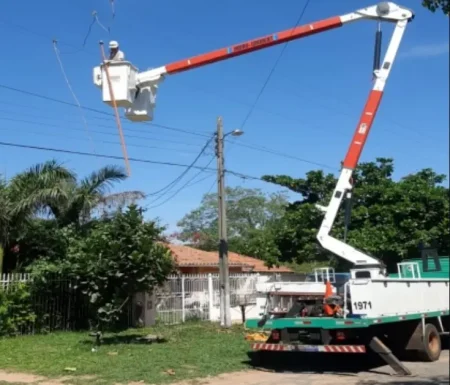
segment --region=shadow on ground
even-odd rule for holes
[[[133,344],[148,344],[146,345],[155,344],[165,343],[168,341],[161,337],[146,338],[146,336],[139,334],[132,334],[128,335],[123,335],[109,336],[101,338],[101,345],[110,345]],[[95,344],[96,338],[91,336],[89,339],[89,337],[85,340],[81,341],[81,343],[87,345],[91,345]]]
[[[438,376],[436,377],[429,377],[425,380],[413,380],[415,379],[406,380],[394,379],[390,381],[383,382],[383,385],[449,385],[449,376]],[[364,380],[357,383],[356,385],[378,385],[381,383],[378,381],[374,381],[370,380],[364,381]]]
[[[258,370],[264,370],[276,372],[305,373],[354,375],[355,373],[371,371],[375,373],[377,368],[386,365],[376,354],[357,355],[353,354],[338,354],[334,355],[330,354],[299,353],[285,352],[252,352],[248,354],[249,358],[248,364]],[[387,371],[382,373],[388,374]]]
[[[306,373],[313,373],[320,374],[324,373],[342,375],[352,375],[362,372],[366,372],[389,375],[393,372],[379,356],[369,351],[367,354],[331,354],[309,353],[275,352],[266,351],[264,352],[252,352],[248,353],[249,361],[245,362],[255,369],[275,372]],[[414,371],[414,362],[417,361],[414,356],[404,356],[399,358],[406,360],[405,365],[412,371]],[[442,350],[449,350],[449,338],[442,338]],[[399,385],[404,384],[416,384],[413,382],[401,382],[397,377],[397,382],[389,382],[389,384]],[[449,376],[435,384],[449,384]],[[431,382],[422,382],[418,381],[416,385],[429,384]]]

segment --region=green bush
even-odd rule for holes
[[[0,336],[7,336],[18,335],[24,328],[28,327],[34,323],[36,316],[32,308],[31,294],[28,286],[24,284],[18,284],[6,289],[0,289]]]

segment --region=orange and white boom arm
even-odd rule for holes
[[[361,9],[341,16],[337,16],[293,28],[254,39],[207,53],[194,56],[190,58],[181,60],[156,68],[138,74],[137,81],[138,84],[146,85],[146,83],[153,83],[162,76],[175,74],[192,69],[221,61],[280,44],[337,28],[349,23],[362,20],[371,20],[391,22],[395,23],[404,20],[411,20],[413,16],[412,12],[408,9],[402,7],[390,2],[384,2],[377,5]]]
[[[329,203],[328,207],[323,208],[325,215],[318,233],[317,237],[322,246],[340,257],[352,263],[358,268],[363,268],[365,272],[371,270],[370,277],[374,277],[385,274],[385,270],[381,261],[362,252],[339,240],[331,236],[330,232],[345,194],[352,189],[351,179],[353,172],[357,165],[366,142],[375,117],[382,98],[385,85],[389,75],[405,30],[408,22],[412,20],[414,16],[412,11],[406,9],[398,8],[395,14],[398,18],[390,41],[380,68],[374,71],[374,83],[367,100],[346,155],[344,159],[343,166],[335,189]],[[384,2],[377,7],[387,7]]]
[[[353,188],[350,181],[354,170],[357,165],[382,98],[385,84],[389,75],[407,24],[415,17],[411,10],[390,2],[383,2],[376,5],[365,8],[340,16],[333,17],[262,37],[176,62],[136,74],[136,85],[141,88],[149,88],[156,89],[165,76],[185,71],[255,51],[343,26],[345,24],[361,20],[369,20],[389,22],[396,24],[394,31],[381,66],[374,71],[374,84],[364,108],[346,156],[343,165],[335,190],[327,207],[317,206],[324,211],[325,215],[317,236],[318,240],[323,248],[352,263],[358,268],[362,268],[365,275],[369,269],[371,277],[384,274],[384,268],[379,260],[366,254],[329,235],[344,197]],[[97,79],[94,83],[99,86],[102,82]],[[380,59],[377,53],[376,62]]]
[[[377,259],[366,254],[331,236],[330,233],[345,194],[352,190],[351,179],[354,170],[357,165],[381,101],[386,81],[389,75],[407,24],[415,17],[412,11],[390,2],[382,2],[375,6],[367,7],[345,15],[333,17],[277,33],[211,52],[175,62],[138,75],[138,82],[153,81],[163,75],[177,73],[251,52],[339,27],[352,22],[368,19],[395,23],[395,28],[383,61],[379,69],[374,71],[374,84],[364,108],[344,161],[338,181],[329,204],[326,208],[320,207],[325,213],[317,238],[323,248],[365,270],[372,270],[371,274],[372,278],[385,273],[382,263]]]

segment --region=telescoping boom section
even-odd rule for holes
[[[351,274],[366,275],[370,278],[385,275],[385,271],[380,261],[331,236],[330,232],[343,199],[352,189],[351,180],[352,174],[358,162],[382,98],[386,81],[389,75],[403,35],[408,22],[414,19],[413,11],[390,2],[383,2],[344,15],[332,17],[241,43],[141,72],[128,61],[106,61],[94,69],[94,84],[102,89],[103,101],[109,105],[125,108],[125,116],[132,121],[145,121],[152,120],[159,85],[166,76],[189,70],[283,43],[340,27],[346,24],[362,20],[369,20],[379,22],[387,22],[395,24],[394,31],[382,62],[380,64],[380,31],[377,32],[376,56],[374,67],[374,83],[347,153],[335,190],[327,207],[319,207],[326,213],[317,237],[322,246],[336,255],[352,263],[356,267]],[[111,81],[106,81],[108,75]],[[108,89],[111,83],[112,90]]]

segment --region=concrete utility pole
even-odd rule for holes
[[[218,116],[217,121],[216,144],[217,170],[218,196],[218,210],[219,244],[219,276],[220,298],[220,324],[224,327],[231,327],[230,298],[230,287],[229,274],[228,253],[227,224],[226,209],[225,177],[224,158],[224,138],[229,135],[239,136],[244,133],[240,130],[234,130],[224,135],[222,118]]]

